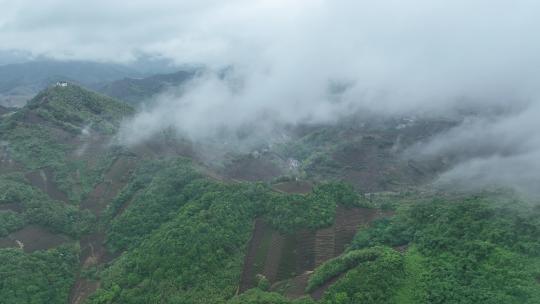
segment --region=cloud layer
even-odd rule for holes
[[[261,0],[133,1],[129,3],[96,0],[90,6],[65,0],[23,1],[0,1],[0,49],[19,49],[55,58],[128,61],[143,53],[171,59],[178,63],[202,63],[217,71],[224,67],[232,67],[225,78],[210,72],[181,90],[164,93],[154,105],[126,124],[122,136],[128,143],[150,137],[164,127],[172,126],[193,138],[205,138],[237,133],[247,130],[263,134],[271,131],[276,125],[303,122],[331,122],[356,111],[368,111],[384,115],[407,115],[414,114],[447,115],[457,110],[472,109],[480,112],[503,111],[504,115],[479,117],[467,120],[460,126],[422,146],[421,153],[426,155],[460,154],[460,164],[441,178],[465,177],[486,184],[498,180],[507,183],[524,178],[519,184],[533,185],[538,179],[540,147],[539,123],[540,42],[536,35],[540,24],[540,2],[532,0],[464,0],[444,1],[422,0],[401,1],[305,0],[301,1]]]

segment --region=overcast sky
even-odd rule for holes
[[[461,126],[424,146],[424,153],[442,153],[459,145],[489,152],[463,162],[472,179],[479,179],[479,174],[495,176],[494,166],[505,167],[505,180],[515,180],[520,174],[515,163],[531,168],[540,168],[540,111],[538,106],[540,75],[540,1],[536,0],[287,0],[230,0],[136,1],[0,0],[0,51],[21,50],[58,59],[79,59],[128,62],[141,53],[171,59],[179,64],[198,63],[214,68],[234,65],[234,70],[225,81],[209,74],[195,81],[183,95],[168,91],[157,99],[157,106],[146,110],[126,125],[124,135],[135,140],[148,137],[161,128],[172,125],[195,138],[213,135],[224,127],[236,130],[255,123],[263,130],[277,123],[334,121],[343,115],[363,109],[387,115],[392,114],[445,113],[465,106],[490,107],[498,104],[512,111],[506,117],[495,120],[480,119]],[[332,95],[332,84],[344,85],[347,89],[338,96]],[[453,174],[462,175],[463,167],[456,167]],[[509,138],[522,138],[514,142]]]
[[[461,95],[476,98],[500,99],[515,93],[516,98],[526,99],[534,95],[539,73],[540,40],[537,33],[540,28],[540,2],[533,0],[371,0],[244,0],[118,1],[20,0],[14,1],[0,0],[0,50],[25,50],[33,54],[63,59],[85,59],[107,61],[129,61],[141,53],[170,58],[179,63],[200,63],[215,67],[233,65],[249,74],[271,73],[282,82],[293,80],[298,87],[304,79],[312,85],[314,80],[355,82],[356,93],[372,99],[373,106],[380,106],[391,112],[429,102],[446,104],[446,99]],[[380,98],[388,99],[382,104]]]

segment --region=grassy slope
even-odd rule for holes
[[[26,254],[18,249],[4,249],[0,250],[0,259],[3,261],[0,264],[0,288],[1,302],[13,304],[36,303],[65,303],[71,286],[75,278],[74,274],[78,263],[77,252],[78,248],[71,246],[64,246],[59,248],[46,251],[40,251],[30,254]]]

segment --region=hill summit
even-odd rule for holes
[[[60,126],[70,132],[79,132],[84,128],[89,126],[103,133],[112,134],[118,126],[121,119],[125,116],[133,113],[133,109],[128,105],[117,100],[86,89],[74,84],[64,82],[50,87],[42,91],[30,101],[23,111],[31,111],[40,118]]]

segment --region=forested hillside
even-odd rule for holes
[[[187,139],[166,132],[146,143],[125,147],[114,140],[122,120],[136,113],[129,105],[72,84],[50,87],[40,93],[23,108],[1,114],[0,131],[0,252],[0,298],[7,303],[231,303],[540,303],[540,210],[534,203],[507,190],[463,194],[431,188],[429,182],[449,164],[438,158],[422,163],[397,157],[410,145],[450,127],[454,122],[446,120],[426,120],[405,125],[399,120],[359,124],[355,119],[338,125],[300,128],[292,131],[289,140],[247,153],[227,154],[221,164],[203,162]]]

